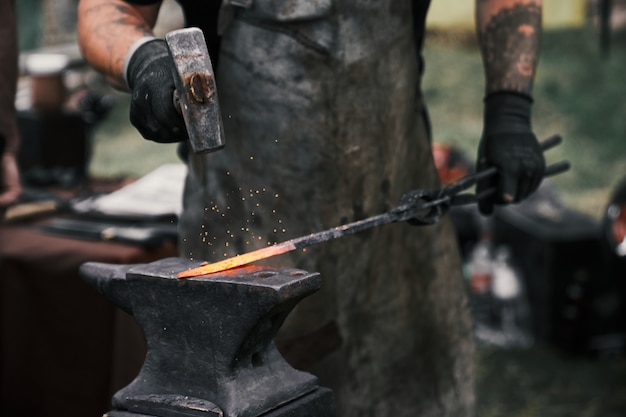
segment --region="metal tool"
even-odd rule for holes
[[[161,222],[144,222],[132,223],[120,221],[116,222],[112,219],[108,221],[97,221],[93,219],[56,218],[43,224],[39,228],[47,233],[79,239],[101,241],[123,242],[142,246],[146,248],[156,248],[161,246],[167,241],[175,242],[177,235],[177,224]]]
[[[177,273],[178,278],[186,278],[219,272],[292,251],[386,224],[406,221],[414,225],[430,225],[435,223],[454,206],[473,204],[482,199],[490,196],[497,192],[495,188],[487,189],[479,194],[461,193],[483,180],[498,174],[497,167],[492,167],[483,171],[469,175],[454,183],[435,191],[421,190],[412,190],[403,195],[398,206],[384,213],[361,220],[290,240],[210,264],[203,265],[197,268]],[[546,167],[544,177],[553,176],[569,169],[569,164],[566,160]],[[562,140],[560,136],[555,135],[541,143],[541,149],[545,151],[559,144]]]
[[[225,143],[222,120],[218,98],[214,73],[204,36],[201,30],[197,28],[186,28],[167,33],[165,37],[173,62],[172,71],[176,86],[176,90],[173,98],[176,108],[180,110],[185,123],[192,151],[197,154],[216,151],[224,147]]]

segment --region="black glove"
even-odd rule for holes
[[[171,70],[171,59],[166,42],[160,39],[156,39],[143,44],[135,51],[130,60],[127,71],[127,80],[132,92],[132,97],[130,107],[130,120],[144,138],[162,143],[183,141],[188,138],[183,118],[174,105],[173,96],[175,89],[175,84]]]
[[[531,127],[531,111],[532,99],[528,96],[519,93],[507,92],[490,94],[485,100],[484,119],[484,128],[478,151],[477,171],[481,171],[492,166],[497,167],[499,172],[498,176],[477,183],[477,194],[489,188],[496,187],[497,192],[493,195],[480,201],[479,206],[480,212],[486,215],[492,214],[494,204],[506,204],[523,200],[538,188],[543,178],[545,167],[545,162],[542,150]]]

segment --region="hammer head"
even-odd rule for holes
[[[169,32],[165,37],[172,59],[172,73],[176,84],[175,101],[177,100],[186,126],[192,151],[197,154],[211,152],[221,149],[225,143],[222,121],[213,69],[204,37],[202,31],[197,28],[187,28]]]

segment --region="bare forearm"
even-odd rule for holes
[[[18,136],[15,107],[14,105],[16,89],[17,75],[17,42],[15,5],[13,0],[1,0],[0,3],[0,117],[0,132],[4,137],[6,141],[5,146],[5,152],[14,153],[17,151],[18,143]]]
[[[541,32],[541,0],[476,0],[476,22],[478,37],[485,69],[486,85],[486,94],[497,91],[510,91],[531,94],[535,75]]]
[[[104,74],[109,82],[119,88],[124,88],[124,77],[123,72],[124,60],[127,52],[134,42],[145,36],[150,36],[158,15],[159,5],[151,6],[132,6],[121,0],[81,0],[78,9],[78,42],[84,57],[94,68]]]

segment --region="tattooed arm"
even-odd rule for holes
[[[498,178],[485,180],[479,183],[477,189],[479,193],[494,187],[497,193],[480,201],[479,207],[482,214],[492,214],[495,205],[522,201],[537,189],[542,181],[545,165],[543,154],[531,126],[532,91],[541,33],[541,0],[476,0],[476,26],[484,65],[486,85],[485,91],[483,132],[478,151],[477,170],[497,167],[499,174]]]
[[[171,69],[172,62],[166,42],[162,39],[155,39],[152,29],[155,25],[161,3],[159,0],[81,0],[78,9],[78,39],[82,54],[91,65],[105,75],[109,83],[120,89],[130,88],[131,92],[130,121],[144,138],[158,142],[174,142],[184,140],[187,136],[183,118],[174,104],[173,97],[175,85]]]
[[[476,26],[485,70],[487,94],[499,91],[513,91],[531,95],[541,34],[541,0],[477,0],[476,9]]]
[[[152,29],[155,25],[159,10],[160,2],[148,6],[132,5],[122,0],[81,0],[78,7],[78,43],[83,55],[90,65],[103,74],[111,84],[120,89],[126,89],[123,71],[126,54],[135,42],[145,36],[153,36]]]

